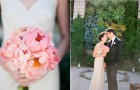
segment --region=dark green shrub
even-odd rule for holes
[[[125,5],[125,10],[126,8],[125,12],[126,10],[125,16],[125,20],[126,30],[123,37],[124,39],[124,53],[127,57],[130,56],[132,58],[134,58],[136,47],[137,40],[138,36],[138,32],[139,32],[137,29],[137,20],[138,22],[137,16],[138,10],[137,5],[137,1],[133,0],[128,0]]]
[[[71,58],[72,64],[76,65],[80,62],[82,55],[83,46],[83,42],[84,38],[83,40],[84,35],[83,37],[84,29],[84,19],[82,18],[78,15],[77,18],[74,19],[73,22],[72,26],[74,31],[72,32],[71,33]]]

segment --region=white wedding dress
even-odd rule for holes
[[[95,57],[94,64],[94,69],[93,73],[94,71],[93,75],[90,86],[89,90],[105,90],[103,89],[104,87],[104,66],[103,68],[104,57]],[[95,46],[99,46],[99,48],[97,52],[97,54],[101,54],[102,52],[101,48],[99,44],[99,43]]]
[[[57,0],[38,0],[33,4],[31,8],[27,10],[23,3],[19,0],[0,0],[2,19],[3,29],[4,34],[3,35],[3,43],[9,36],[10,32],[18,29],[19,28],[24,27],[30,25],[35,25],[41,28],[45,32],[50,31],[48,32],[54,33],[55,21],[56,12],[57,4]],[[54,70],[49,72],[44,78],[33,84],[29,86],[29,90],[59,90],[59,72],[58,67]],[[1,67],[0,68],[0,77],[1,75],[0,82],[0,90],[18,90],[17,87],[18,85],[6,71]]]

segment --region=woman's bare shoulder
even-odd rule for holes
[[[95,48],[98,48],[99,47],[99,43],[98,42],[95,46]]]

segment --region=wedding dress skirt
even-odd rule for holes
[[[93,75],[90,86],[89,90],[103,90],[104,88],[104,66],[103,68],[104,57],[95,57],[94,66]],[[100,48],[98,51],[98,54],[102,53],[101,52]]]
[[[19,28],[24,27],[31,25],[35,25],[41,28],[45,32],[49,32],[53,34],[54,34],[55,20],[57,4],[57,0],[37,0],[30,9],[27,10],[25,6],[21,2],[20,0],[0,0],[1,11],[2,16],[3,32],[4,32],[3,37],[3,44],[8,37],[9,39],[10,32],[15,31],[13,30],[18,30]],[[58,67],[54,70],[49,72],[45,77],[33,84],[29,86],[29,90],[59,90],[59,71]],[[17,90],[18,85],[6,71],[0,66],[0,77],[1,75],[0,82],[0,89],[3,90]],[[54,40],[53,42],[55,42]]]

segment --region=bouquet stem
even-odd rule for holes
[[[29,88],[28,87],[24,87],[19,85],[18,88],[18,90],[29,90]]]

